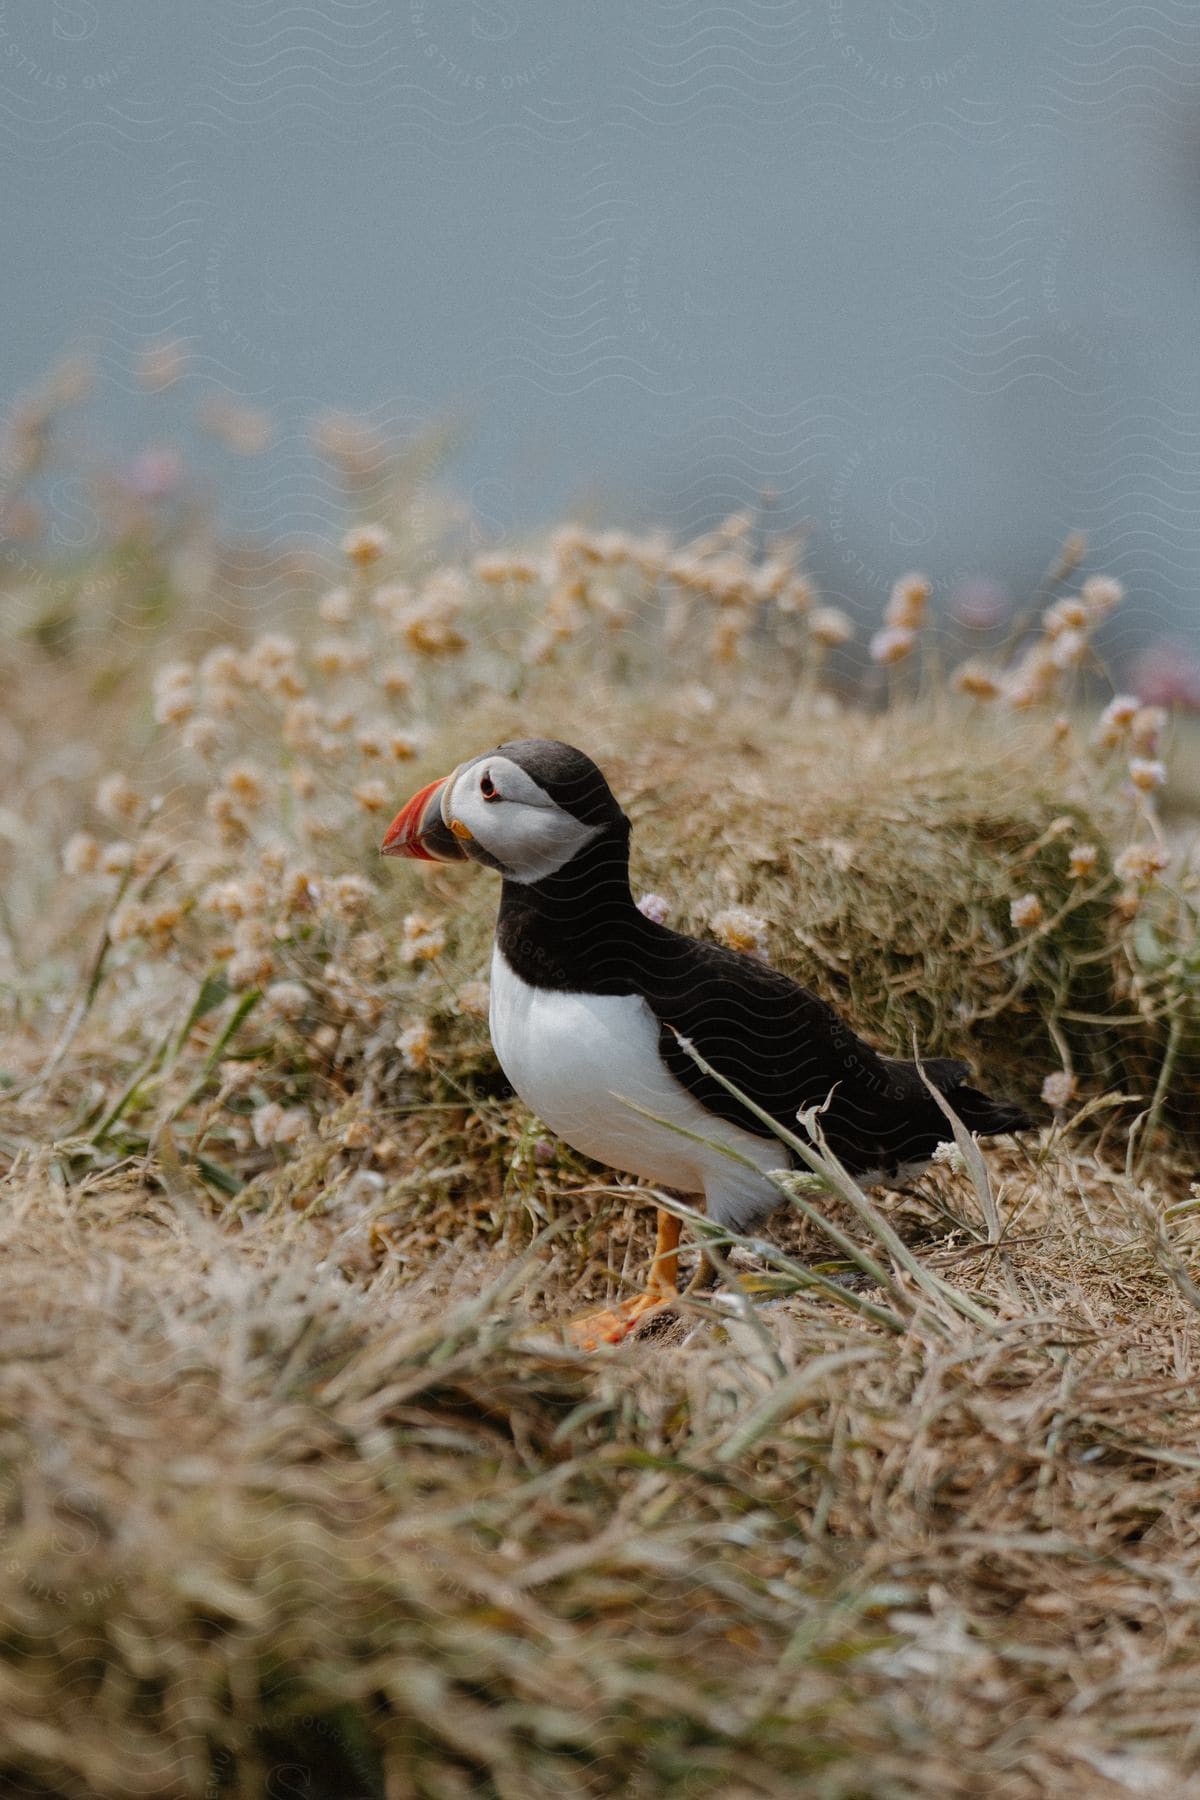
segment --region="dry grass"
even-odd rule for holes
[[[1186,1145],[1198,1091],[1195,895],[1177,819],[1174,866],[1158,870],[1157,719],[1095,725],[1075,680],[1112,587],[1053,599],[1041,634],[958,691],[939,678],[923,583],[899,583],[875,658],[892,704],[858,706],[824,665],[848,627],[816,604],[792,546],[762,546],[744,519],[697,546],[564,531],[535,555],[433,570],[413,534],[351,539],[340,585],[292,569],[291,646],[247,632],[215,655],[210,619],[240,610],[253,565],[222,552],[200,593],[186,521],[125,515],[105,577],[142,630],[105,647],[82,571],[43,570],[11,599],[19,646],[2,679],[4,1096],[0,1162],[5,1280],[0,1306],[0,1786],[45,1800],[307,1794],[322,1800],[671,1794],[889,1800],[1200,1794],[1196,1388],[1200,1220]],[[649,1210],[635,1190],[551,1143],[499,1080],[480,1013],[495,889],[480,870],[378,867],[373,849],[406,792],[489,741],[534,730],[583,741],[609,772],[635,823],[635,877],[685,930],[720,931],[726,913],[890,1050],[967,1051],[997,1087],[1040,1106],[1038,1135],[988,1152],[989,1189],[949,1163],[865,1213],[851,1194],[805,1190],[762,1242],[726,1246],[741,1301],[694,1307],[664,1335],[589,1357],[562,1346],[556,1321],[636,1282],[649,1252]],[[148,669],[184,654],[190,665],[149,694]]]
[[[913,1202],[895,1218],[933,1266],[995,1308],[985,1329],[936,1315],[915,1295],[907,1329],[895,1336],[793,1295],[760,1306],[764,1339],[733,1320],[700,1319],[683,1338],[589,1358],[564,1351],[525,1322],[554,1263],[436,1251],[415,1281],[399,1259],[347,1277],[331,1222],[282,1214],[223,1229],[185,1197],[118,1177],[69,1192],[36,1170],[18,1171],[7,1212],[2,1394],[6,1480],[0,1752],[8,1792],[73,1795],[275,1793],[287,1774],[318,1794],[795,1794],[952,1796],[1195,1792],[1197,1313],[1175,1286],[1195,1249],[1157,1245],[1143,1192],[1086,1157],[1057,1151],[1036,1171],[1002,1161],[1001,1205],[1013,1247],[980,1254]],[[961,1178],[942,1177],[943,1198],[971,1217]],[[565,1217],[581,1229],[589,1206],[565,1194]]]

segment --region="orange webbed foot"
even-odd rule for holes
[[[681,1225],[677,1217],[660,1208],[657,1217],[657,1243],[646,1291],[612,1307],[591,1311],[566,1323],[567,1340],[580,1349],[593,1350],[605,1344],[614,1345],[637,1333],[651,1318],[668,1313],[679,1297],[677,1285],[678,1253]]]

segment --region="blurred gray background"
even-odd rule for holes
[[[182,432],[204,396],[248,401],[272,415],[270,447],[247,460],[205,449],[230,525],[274,539],[335,529],[338,496],[307,434],[322,411],[345,408],[414,443],[431,420],[454,427],[446,478],[465,496],[483,541],[560,516],[695,529],[768,490],[774,522],[808,527],[811,565],[828,598],[876,610],[895,574],[918,565],[942,584],[1027,591],[1072,526],[1088,533],[1090,565],[1120,574],[1132,592],[1122,631],[1193,635],[1199,570],[1200,6],[1196,0],[1012,0],[985,7],[948,0],[243,0],[172,6],[141,0],[0,0],[5,326],[0,345],[0,394],[12,396],[72,344],[94,352],[103,381],[89,427],[126,458]],[[187,379],[149,397],[133,377],[140,349],[154,338],[184,342]]]

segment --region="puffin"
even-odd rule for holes
[[[582,1155],[680,1195],[702,1198],[709,1219],[742,1233],[755,1229],[782,1201],[772,1174],[796,1164],[795,1154],[716,1077],[723,1077],[781,1127],[805,1139],[797,1114],[818,1107],[826,1145],[860,1185],[897,1185],[924,1169],[949,1128],[921,1070],[970,1131],[982,1136],[1019,1132],[1032,1124],[1020,1106],[990,1097],[969,1083],[969,1065],[949,1057],[907,1061],[882,1054],[857,1035],[830,1004],[758,958],[677,932],[638,909],[629,878],[631,825],[597,764],[581,750],[555,740],[527,737],[478,754],[416,792],[396,815],[380,847],[384,856],[479,863],[502,877],[490,975],[489,1030],[497,1060],[520,1099],[559,1137]],[[679,1218],[659,1208],[655,1255],[646,1287],[633,1298],[574,1322],[569,1334],[582,1347],[618,1342],[678,1301]],[[704,1257],[690,1292],[716,1278]]]

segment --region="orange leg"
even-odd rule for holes
[[[617,1344],[633,1333],[637,1327],[651,1315],[666,1309],[677,1299],[678,1250],[682,1222],[674,1215],[660,1209],[657,1213],[657,1238],[655,1251],[645,1292],[613,1307],[600,1309],[583,1315],[567,1323],[566,1330],[570,1342],[583,1349],[593,1349],[604,1343]]]

